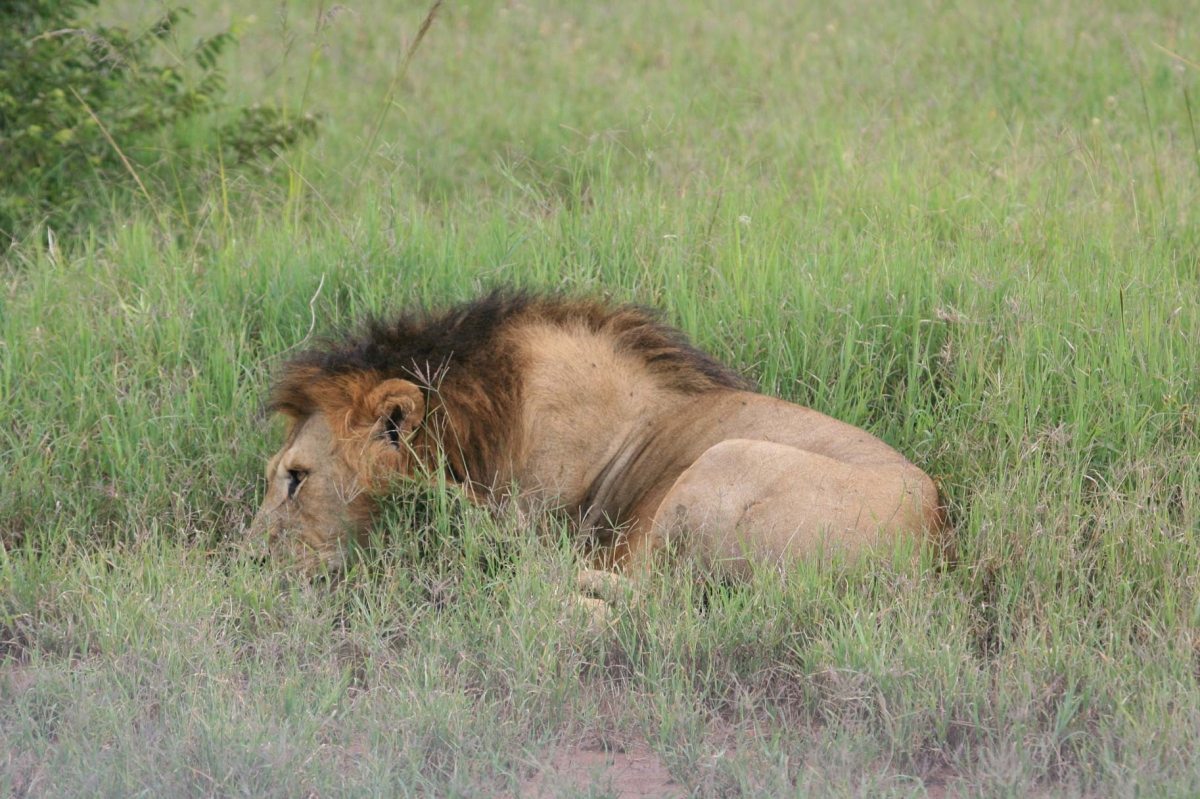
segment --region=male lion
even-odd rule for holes
[[[341,567],[345,538],[365,534],[384,488],[398,476],[443,475],[476,502],[489,502],[516,485],[518,502],[565,511],[598,549],[597,563],[618,573],[639,573],[666,544],[719,579],[744,580],[756,564],[773,564],[837,548],[851,555],[881,540],[937,533],[943,524],[936,488],[928,476],[875,436],[813,410],[754,393],[744,380],[643,309],[500,290],[444,313],[404,315],[390,324],[372,323],[361,336],[300,354],[284,365],[271,394],[270,407],[293,421],[283,447],[268,463],[266,495],[253,527],[267,534],[272,551],[311,571]],[[588,572],[580,583],[592,585],[598,573]]]

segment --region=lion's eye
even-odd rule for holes
[[[295,494],[308,475],[308,471],[298,470],[288,470],[288,484],[287,493],[288,499],[292,499]]]

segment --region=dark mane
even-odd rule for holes
[[[271,392],[269,408],[303,415],[316,409],[311,387],[326,381],[336,381],[360,374],[402,378],[415,382],[434,396],[431,408],[456,406],[457,415],[474,419],[468,448],[484,458],[501,446],[504,429],[520,407],[522,371],[518,353],[504,333],[523,323],[579,325],[611,340],[616,351],[637,356],[668,386],[687,394],[722,389],[749,389],[750,382],[706,353],[693,347],[682,332],[663,323],[658,312],[634,305],[610,306],[596,300],[571,298],[498,288],[476,300],[441,311],[413,310],[386,321],[372,318],[357,335],[330,341],[292,357],[284,366]]]

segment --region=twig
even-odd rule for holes
[[[310,326],[305,336],[299,341],[267,359],[269,361],[279,358],[295,349],[303,346],[310,340],[315,329],[315,304],[322,290],[326,278],[326,274],[322,273],[318,286],[309,302],[310,314]]]
[[[1189,60],[1178,54],[1155,42],[1152,42],[1153,46],[1169,56],[1195,69],[1200,70],[1200,64]]]
[[[270,151],[286,165],[289,170],[305,184],[321,202],[351,245],[358,251],[361,256],[365,254],[355,239],[349,233],[338,216],[316,188],[308,180],[303,174],[294,168],[277,148],[272,147]]]
[[[133,166],[98,117],[73,86],[68,88],[85,109],[100,129],[107,140],[113,148],[139,187],[149,206],[158,219],[161,228],[165,232],[166,226],[162,217],[156,208],[145,186]]]
[[[356,188],[364,170],[375,140],[391,105],[391,98],[399,82],[406,74],[412,59],[426,34],[430,28],[444,0],[435,0],[430,7],[415,36],[406,51],[402,61],[398,68],[393,74],[392,79],[384,96],[378,115],[367,143],[360,156],[360,166],[353,185],[352,192]]]
[[[322,290],[325,279],[325,273],[322,273],[318,286],[309,302],[310,314],[310,326],[304,338],[292,348],[302,346],[309,341],[315,328],[315,304]]]

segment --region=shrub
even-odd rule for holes
[[[95,190],[99,185],[126,184],[133,179],[121,153],[134,161],[151,136],[180,131],[180,123],[209,114],[220,106],[226,85],[217,60],[236,39],[230,30],[197,40],[189,50],[181,51],[173,38],[178,23],[189,12],[183,7],[166,7],[161,17],[140,34],[109,25],[78,27],[79,16],[100,0],[8,0],[0,5],[0,234],[15,235],[30,222],[47,218],[60,224],[79,223],[106,192]],[[230,157],[235,162],[272,147],[285,147],[316,131],[312,119],[289,123],[272,105],[241,109],[240,117],[256,120],[252,129],[230,124]],[[214,155],[217,136],[208,136],[201,148]],[[163,59],[163,53],[174,53],[178,58]]]

